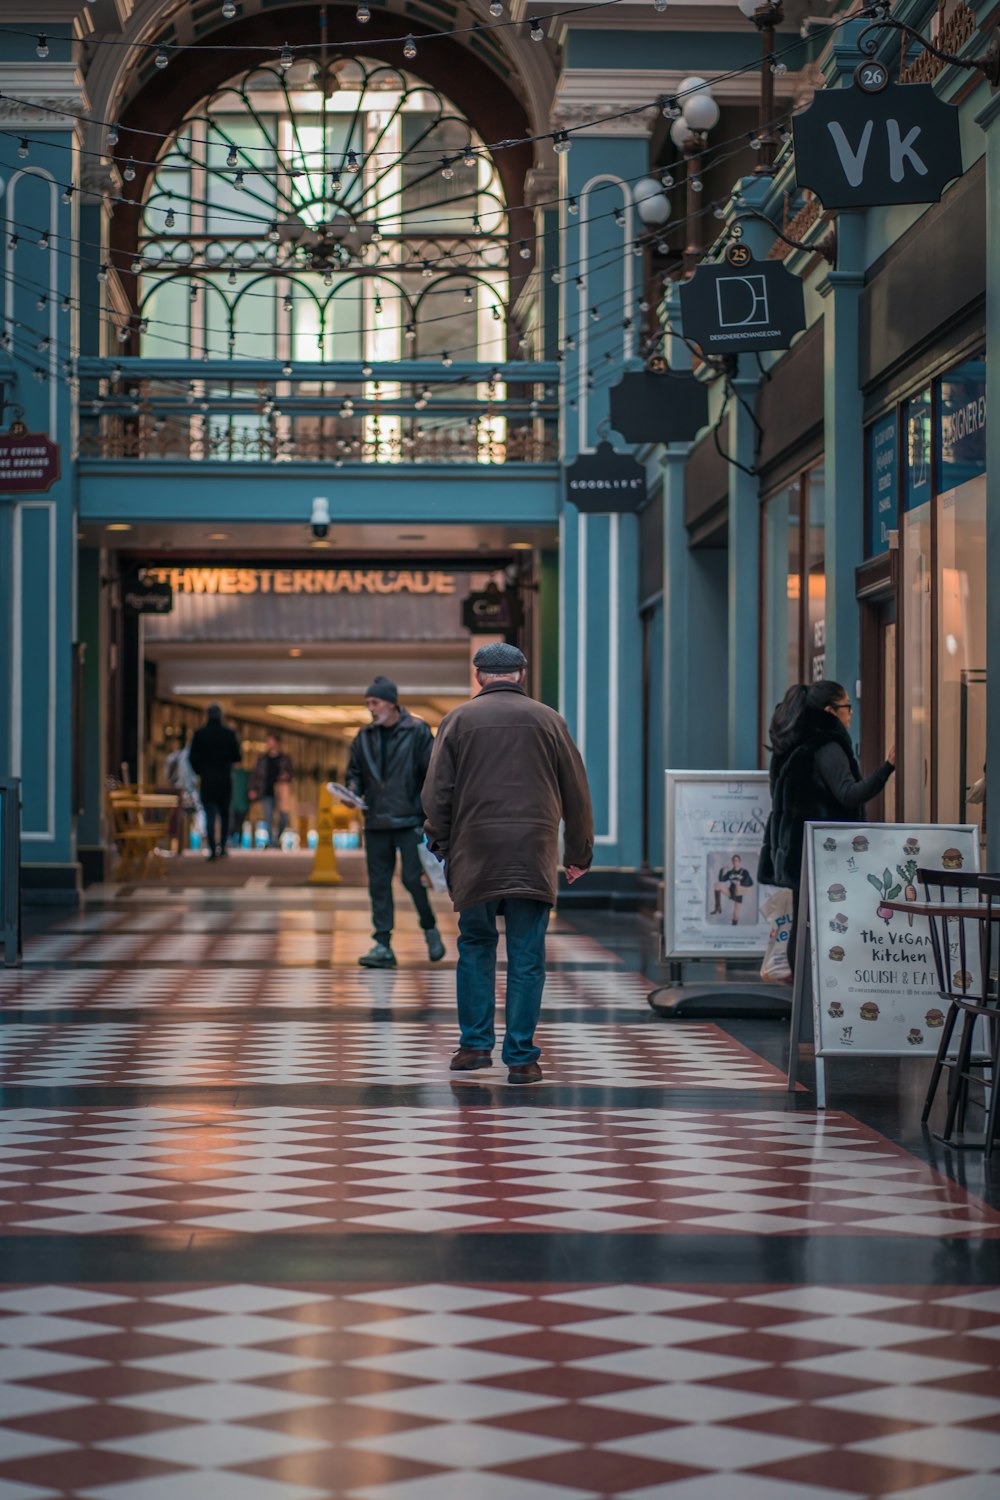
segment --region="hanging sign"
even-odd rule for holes
[[[759,856],[771,803],[767,772],[666,772],[666,850],[664,888],[665,957],[754,957],[764,954],[772,922],[762,914],[763,896],[758,880]]]
[[[14,494],[47,492],[60,477],[60,448],[46,434],[29,434],[22,422],[14,422],[8,432],[0,434],[0,493]]]
[[[609,442],[602,440],[594,453],[582,454],[565,470],[565,498],[581,511],[592,513],[634,512],[645,498],[647,490],[645,471],[631,455],[617,453]]]
[[[173,590],[169,583],[157,581],[147,570],[137,574],[127,575],[122,581],[122,601],[126,609],[135,614],[149,614],[160,615],[169,614],[173,608]]]
[[[684,336],[698,345],[705,356],[789,348],[794,335],[806,327],[802,282],[779,261],[755,261],[748,247],[741,243],[729,245],[724,263],[700,265],[691,279],[680,286],[680,299]]]
[[[854,87],[817,90],[809,107],[792,119],[796,181],[800,187],[812,189],[827,210],[939,201],[947,184],[963,172],[958,111],[939,97],[931,84],[890,84],[884,65],[871,61],[858,66]]]
[[[645,443],[691,442],[708,421],[708,395],[706,386],[690,373],[670,372],[664,364],[662,371],[647,370],[626,372],[618,384],[610,389],[610,424],[626,443]]]
[[[462,625],[473,634],[502,634],[519,628],[522,619],[521,603],[516,594],[500,590],[495,584],[485,590],[471,593],[462,600]]]

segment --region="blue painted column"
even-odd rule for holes
[[[561,516],[561,610],[560,703],[587,764],[596,812],[595,865],[620,869],[637,869],[642,855],[641,631],[638,610],[638,517],[633,514],[588,515],[566,503]],[[562,453],[564,464],[594,447],[607,430],[608,393],[635,349],[642,289],[642,260],[630,250],[639,228],[629,184],[645,173],[649,159],[645,122],[632,119],[629,128],[642,134],[574,135],[572,150],[561,159],[560,197],[574,196],[577,212],[561,209],[560,340],[564,353]]]
[[[6,544],[0,557],[0,593],[4,608],[7,688],[1,711],[0,762],[5,773],[22,777],[24,886],[28,900],[75,901],[77,885],[72,787],[73,724],[72,719],[73,646],[76,605],[73,397],[67,364],[71,353],[74,312],[63,310],[64,299],[75,301],[76,194],[64,203],[66,185],[74,181],[75,137],[60,114],[38,115],[29,100],[65,98],[67,108],[81,108],[82,95],[66,42],[50,32],[51,61],[40,63],[36,82],[23,63],[8,67],[29,42],[0,33],[5,66],[0,66],[0,91],[26,101],[17,116],[5,119],[6,149],[2,153],[1,247],[6,281],[4,323],[14,380],[6,395],[21,408],[28,432],[49,434],[60,446],[61,477],[46,493],[0,495]],[[28,157],[18,158],[15,150],[20,131],[29,139]]]
[[[987,784],[989,791],[986,806],[987,832],[986,868],[993,870],[1000,868],[1000,422],[995,420],[986,424],[987,458],[987,619],[986,642]],[[986,256],[987,278],[986,307],[986,347],[987,377],[990,399],[996,402],[996,384],[1000,363],[1000,95],[994,96],[976,118],[986,134]]]
[[[860,675],[860,635],[855,573],[863,558],[863,500],[865,489],[863,450],[863,401],[859,380],[859,303],[864,284],[864,216],[857,213],[842,213],[838,220],[838,267],[828,272],[818,287],[824,300],[824,364],[827,375],[824,399],[824,491],[826,676],[842,683],[854,698]],[[860,723],[854,724],[854,732],[860,734]]]
[[[728,692],[729,710],[727,743],[729,768],[742,770],[756,768],[760,762],[759,703],[760,530],[759,480],[754,470],[757,432],[752,415],[760,378],[740,372],[732,379],[732,395],[728,417],[728,452],[743,468],[732,462],[729,469],[728,512]],[[741,365],[751,363],[741,356]]]
[[[671,444],[665,448],[663,455],[663,739],[666,769],[691,769],[690,729],[692,721],[691,686],[692,665],[697,655],[697,644],[690,636],[691,608],[690,555],[685,517],[685,471],[691,444]]]

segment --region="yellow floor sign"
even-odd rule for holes
[[[310,883],[333,885],[341,883],[342,878],[338,869],[333,839],[336,821],[334,798],[326,787],[320,787],[317,817],[317,843],[312,871],[309,877]]]

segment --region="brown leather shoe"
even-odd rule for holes
[[[532,1062],[527,1064],[511,1067],[508,1072],[508,1083],[521,1085],[535,1083],[543,1080],[543,1072],[538,1062]]]
[[[450,1064],[450,1069],[454,1071],[469,1071],[486,1068],[492,1066],[492,1057],[490,1051],[461,1047],[453,1054]]]

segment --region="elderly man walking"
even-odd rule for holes
[[[593,815],[584,764],[563,719],[552,709],[529,698],[524,690],[526,659],[517,647],[502,642],[479,649],[473,660],[480,692],[444,717],[439,729],[422,794],[428,843],[446,863],[449,889],[459,916],[457,992],[461,1042],[450,1063],[452,1071],[469,1071],[491,1066],[494,1041],[497,916],[504,916],[507,957],[506,1031],[502,1052],[510,1084],[531,1084],[543,1078],[534,1041],[545,979],[545,939],[550,911],[556,900],[560,821],[565,823],[564,869],[571,884],[588,870],[593,856]]]

